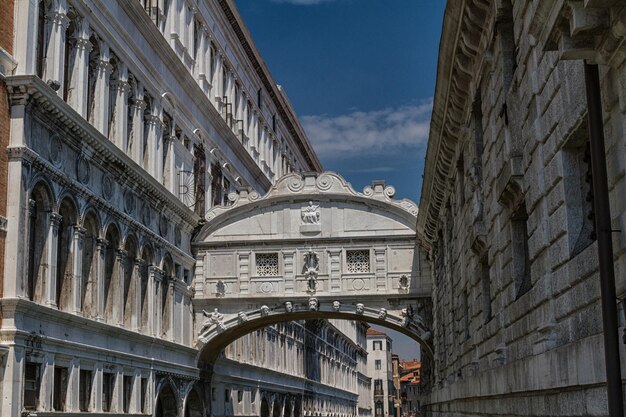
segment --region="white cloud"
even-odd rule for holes
[[[428,138],[432,105],[432,99],[428,99],[420,104],[403,106],[396,108],[388,108],[368,112],[356,111],[343,115],[336,116],[320,115],[305,116],[301,118],[303,126],[316,151],[320,157],[344,157],[383,154],[394,154],[410,148],[426,144]]]

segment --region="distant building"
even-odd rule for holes
[[[392,353],[392,371],[393,385],[394,389],[393,391],[393,395],[394,417],[400,417],[401,413],[401,390],[400,381],[401,375],[400,360],[397,354]]]
[[[400,395],[402,404],[401,413],[401,417],[416,417],[420,412],[420,403],[419,396],[421,393],[421,362],[416,359],[408,360],[400,361]]]
[[[368,374],[372,379],[372,407],[374,411],[373,417],[389,417],[394,415],[393,410],[393,395],[394,391],[392,365],[392,340],[383,332],[368,328],[367,332],[368,370]]]

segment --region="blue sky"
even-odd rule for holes
[[[445,0],[235,0],[253,38],[275,80],[286,92],[325,168],[340,173],[359,191],[376,179],[382,179],[397,189],[396,198],[409,198],[418,203],[435,82],[438,50]],[[394,341],[394,350],[402,358],[409,359],[418,356],[416,342],[397,332],[374,326],[390,335]]]
[[[445,0],[236,0],[236,4],[276,82],[284,88],[325,168],[340,173],[359,191],[376,179],[383,179],[397,189],[396,198],[409,198],[417,202],[421,188],[421,177],[436,75],[437,55]]]

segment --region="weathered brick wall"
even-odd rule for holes
[[[6,216],[8,160],[7,147],[9,143],[10,109],[6,86],[4,82],[0,81],[0,216]],[[0,4],[0,46],[11,55],[13,47],[13,0],[3,0]],[[0,297],[2,297],[2,293],[4,274],[4,256],[0,256]],[[0,230],[0,253],[4,255],[6,232]],[[0,311],[0,326],[2,316]]]
[[[478,55],[485,57],[467,90],[475,92],[474,103],[480,97],[480,112],[466,108],[467,121],[457,149],[457,163],[447,200],[438,222],[439,228],[433,254],[435,276],[434,305],[436,360],[434,390],[426,400],[426,416],[506,415],[511,416],[607,415],[600,297],[596,242],[577,252],[576,247],[581,219],[576,210],[573,173],[577,168],[570,155],[574,141],[587,137],[585,87],[582,60],[560,61],[558,52],[545,50],[527,32],[537,1],[514,1],[512,12],[516,57],[516,69],[507,58],[507,43],[502,34],[503,23],[495,24],[496,12],[484,26],[492,38]],[[624,136],[626,101],[626,68],[622,60],[602,67],[602,76],[608,170],[614,228],[623,231],[615,234],[616,277],[626,270],[626,224],[624,166],[626,155]],[[514,277],[518,275],[515,242],[519,241],[513,213],[520,204],[501,204],[503,184],[517,162],[521,168],[520,195],[528,216],[526,221],[531,290],[518,297]],[[484,317],[486,291],[481,280],[481,258],[488,262],[491,318]],[[483,255],[474,240],[485,230],[482,242],[486,248]],[[622,347],[622,373],[626,376],[626,353]],[[477,145],[477,132],[482,136],[482,154]],[[507,90],[507,74],[513,78]]]

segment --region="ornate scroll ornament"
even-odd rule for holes
[[[307,280],[307,287],[309,292],[314,293],[317,288],[317,282],[319,270],[319,260],[317,254],[311,250],[304,254],[304,275]]]
[[[387,310],[384,308],[380,308],[379,312],[378,317],[380,320],[385,320],[387,316]]]
[[[104,199],[108,200],[112,198],[113,197],[115,184],[111,176],[107,174],[105,174],[102,178],[102,195]]]
[[[332,306],[333,310],[337,312],[340,311],[341,306],[341,302],[339,301],[333,301]]]
[[[288,301],[284,303],[285,308],[285,312],[289,313],[293,312],[293,303],[289,301]]]
[[[270,308],[266,305],[263,305],[260,310],[261,310],[261,316],[266,317],[264,316],[268,316],[270,312]]]
[[[239,312],[238,315],[238,319],[240,323],[243,323],[248,321],[248,317],[247,317],[246,313],[243,312]]]
[[[224,297],[226,292],[226,287],[225,283],[221,280],[219,280],[216,284],[216,293],[217,297]]]
[[[130,190],[126,190],[124,194],[124,210],[127,214],[131,214],[134,212],[135,208],[135,197],[131,191]]]
[[[319,307],[319,304],[317,298],[311,297],[308,301],[308,307],[309,311],[318,311]]]
[[[78,159],[76,163],[76,174],[77,178],[81,183],[86,184],[89,182],[90,176],[90,165],[88,161],[85,157],[81,155]]]
[[[400,288],[404,290],[407,290],[409,285],[409,280],[407,276],[403,274],[400,278],[399,281]]]
[[[319,225],[321,216],[320,211],[320,205],[314,205],[312,201],[309,201],[309,205],[301,209],[301,214],[302,224],[306,224]]]
[[[218,312],[216,307],[213,312],[209,314],[206,310],[202,310],[203,315],[208,318],[204,322],[200,334],[203,334],[210,329],[211,326],[216,325],[219,332],[225,330],[224,319],[224,315]]]
[[[364,308],[365,308],[363,303],[357,303],[356,306],[355,312],[360,315],[364,314]]]
[[[63,162],[63,149],[61,140],[58,135],[54,135],[50,138],[49,145],[49,159],[51,163],[57,167],[62,166]]]

